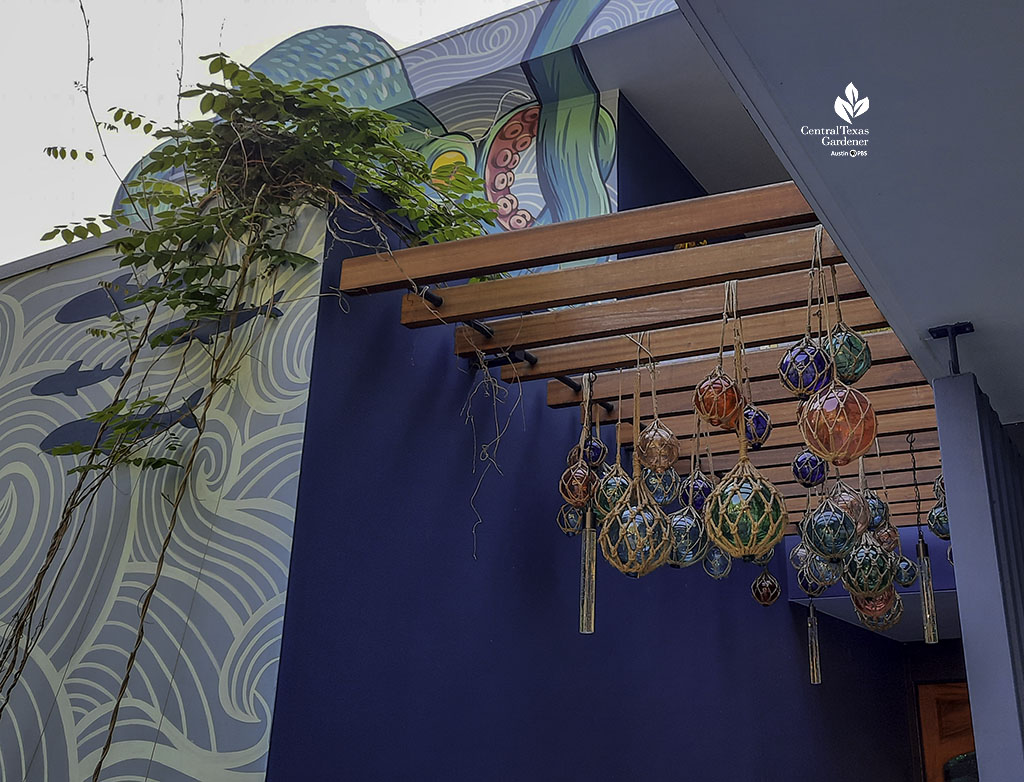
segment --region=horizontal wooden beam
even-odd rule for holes
[[[619,299],[701,287],[731,280],[806,269],[813,254],[813,229],[799,229],[791,231],[587,265],[446,288],[437,291],[444,301],[437,308],[416,294],[406,295],[402,305],[402,324],[412,328],[542,310],[550,308],[606,299]],[[827,264],[841,262],[841,254],[831,238],[824,234],[822,242],[822,259]]]
[[[504,381],[533,380],[583,372],[635,366],[637,358],[637,345],[625,335],[557,345],[531,351],[538,360],[534,365],[523,363],[503,367],[501,375]],[[648,332],[649,351],[657,361],[693,356],[717,354],[721,328],[719,323],[702,323]],[[791,341],[804,334],[806,323],[806,307],[799,307],[754,315],[743,319],[743,330],[746,343],[751,346]],[[887,323],[871,299],[867,297],[843,303],[844,320],[854,329],[883,328]]]
[[[408,288],[410,278],[420,285],[567,262],[623,252],[800,224],[816,220],[813,212],[793,182],[789,182],[547,225],[444,243],[346,259],[342,265],[340,289],[352,294]]]
[[[537,347],[712,321],[720,325],[724,298],[724,284],[715,284],[683,291],[675,291],[612,301],[600,301],[594,296],[595,303],[535,314],[487,321],[487,326],[495,333],[488,338],[464,324],[455,329],[455,350],[458,355],[471,356],[478,350],[488,353]],[[743,317],[805,305],[807,300],[808,276],[805,270],[743,280],[737,286],[738,300],[741,304],[740,313]],[[842,300],[866,296],[864,288],[848,265],[843,264],[837,268],[837,283]]]
[[[659,363],[657,377],[659,399],[672,392],[692,393],[694,387],[717,365],[717,356]],[[873,365],[869,373],[888,363],[911,361],[905,349],[893,332],[885,331],[865,335],[872,351]],[[752,382],[770,380],[778,385],[778,364],[787,347],[765,348],[748,351],[745,357]],[[595,401],[616,401],[620,396],[631,398],[634,376],[628,371],[599,372],[592,387]],[[549,381],[548,386],[548,405],[555,408],[580,405],[580,394],[558,381]],[[651,378],[646,370],[641,375],[641,395],[649,399],[651,392]]]

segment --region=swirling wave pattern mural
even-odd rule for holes
[[[263,779],[268,748],[319,282],[319,264],[278,275],[272,286],[284,292],[277,320],[254,319],[242,327],[265,330],[236,386],[216,400],[200,445],[198,463],[147,624],[145,641],[134,670],[102,779],[207,782]],[[150,582],[169,516],[165,495],[174,485],[173,473],[124,467],[80,521],[80,539],[59,577],[46,627],[0,727],[0,780],[84,780],[91,777],[137,625],[139,600]],[[99,281],[114,279],[118,270],[109,251],[102,250],[0,283],[0,437],[0,615],[9,616],[25,594],[43,556],[72,480],[65,474],[75,457],[54,457],[40,450],[40,442],[62,427],[109,403],[118,377],[92,368],[114,366],[125,350],[120,343],[91,336],[87,329],[105,324],[88,306]],[[314,257],[321,252],[326,224],[321,215],[304,214],[290,248]],[[204,366],[201,351],[191,350],[177,397],[201,387]],[[159,362],[149,379],[156,393],[170,386],[177,361]]]

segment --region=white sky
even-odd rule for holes
[[[77,0],[2,0],[0,7],[0,85],[3,197],[0,206],[0,264],[34,254],[62,242],[40,243],[39,236],[55,224],[109,211],[118,183],[103,161],[55,161],[42,154],[45,145],[98,149],[84,98],[73,86],[85,76],[85,34]],[[523,0],[195,0],[185,0],[185,84],[209,77],[197,56],[220,50],[247,64],[275,44],[300,31],[324,25],[347,24],[374,30],[399,49],[522,4]],[[90,19],[93,56],[90,93],[101,121],[107,108],[116,105],[131,108],[166,125],[175,119],[180,20],[178,0],[83,0]],[[150,138],[123,130],[106,138],[115,165],[123,173],[154,145]]]

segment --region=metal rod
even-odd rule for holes
[[[468,320],[463,322],[489,340],[495,335],[493,329],[477,320]]]
[[[419,295],[432,305],[436,307],[441,307],[444,302],[443,298],[430,290],[428,287],[424,286],[418,292]]]
[[[555,376],[553,379],[572,389],[574,392],[579,393],[582,391],[582,385],[571,377],[563,375]],[[610,414],[614,411],[614,407],[612,403],[605,401],[598,401],[597,404]]]

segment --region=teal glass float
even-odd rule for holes
[[[669,516],[672,540],[667,563],[674,568],[686,568],[703,560],[707,551],[709,543],[706,532],[702,515],[690,506],[685,506]]]
[[[929,529],[939,538],[946,541],[950,540],[950,529],[947,509],[944,502],[940,502],[933,507],[928,515],[927,524]]]
[[[858,381],[870,368],[872,359],[869,344],[860,334],[841,321],[832,328],[829,337],[836,376],[845,383],[852,384]]]
[[[710,545],[704,557],[703,567],[706,573],[712,578],[716,580],[720,580],[726,578],[731,571],[732,563],[732,558],[721,549],[714,545]]]
[[[751,450],[758,450],[767,442],[772,430],[772,422],[767,412],[753,405],[748,404],[743,411],[744,432],[748,443]]]
[[[585,509],[575,507],[567,503],[561,506],[557,516],[558,525],[562,532],[571,537],[575,536],[583,529],[585,521]]]
[[[678,473],[672,467],[660,473],[645,467],[642,474],[646,486],[657,503],[662,506],[667,506],[674,502],[678,495],[679,484],[682,480]]]
[[[827,350],[822,347],[815,339],[808,334],[785,352],[779,363],[779,375],[781,383],[792,393],[803,400],[825,387],[831,382],[833,375],[833,365]]]
[[[888,504],[873,490],[867,487],[861,490],[861,494],[867,505],[868,513],[868,523],[867,527],[868,531],[874,531],[883,525],[887,524],[890,519],[890,510]]]
[[[898,558],[883,548],[871,533],[865,533],[861,539],[843,559],[843,568],[842,581],[844,586],[851,595],[866,597],[879,595],[892,587],[897,568]]]
[[[901,556],[897,564],[896,573],[894,579],[896,583],[903,587],[910,587],[916,580],[918,576],[918,568],[916,563],[905,556]]]
[[[803,540],[811,552],[831,562],[836,563],[852,550],[857,540],[857,521],[830,496],[826,496],[805,521],[803,527]]]
[[[823,484],[827,477],[828,463],[805,447],[794,458],[792,464],[793,473],[798,483],[806,488],[812,488]]]
[[[679,487],[678,498],[681,505],[689,505],[699,512],[703,511],[706,500],[714,489],[714,482],[698,467],[682,480]]]

